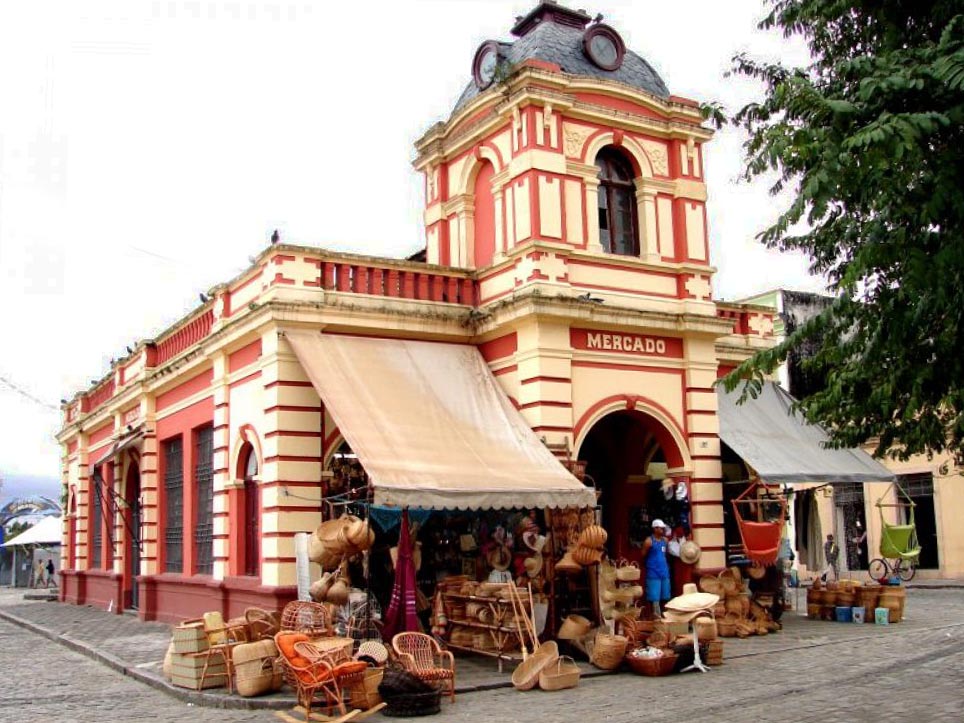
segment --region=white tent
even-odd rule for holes
[[[63,516],[46,516],[39,522],[18,535],[5,542],[2,546],[7,547],[29,545],[58,545],[62,543]]]

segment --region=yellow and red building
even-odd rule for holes
[[[474,59],[472,80],[447,122],[434,124],[416,144],[415,168],[424,175],[426,244],[424,260],[377,258],[286,244],[271,244],[244,273],[210,290],[211,300],[113,365],[106,377],[66,403],[60,439],[68,507],[64,533],[63,600],[119,609],[135,606],[146,619],[174,620],[218,607],[233,615],[252,603],[273,607],[295,595],[294,534],[312,530],[321,520],[322,477],[344,438],[283,334],[294,329],[474,346],[527,423],[561,459],[583,459],[600,492],[615,556],[629,554],[631,515],[647,505],[655,479],[687,481],[693,532],[703,551],[699,567],[709,570],[725,566],[721,472],[715,379],[772,340],[772,312],[762,307],[718,303],[712,299],[703,147],[711,138],[694,101],[672,95],[647,62],[627,49],[616,30],[554,3],[541,3],[512,27],[513,41],[483,43]]]

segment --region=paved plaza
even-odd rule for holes
[[[460,694],[455,705],[446,703],[436,721],[638,721],[878,721],[882,720],[959,721],[964,717],[964,589],[913,589],[908,592],[908,621],[888,628],[807,621],[791,613],[783,633],[745,640],[726,640],[724,665],[706,674],[688,674],[659,679],[641,678],[627,673],[586,678],[577,689],[550,694],[537,691],[524,694],[505,688]],[[154,671],[163,653],[168,626],[139,623],[136,619],[53,603],[22,601],[22,592],[0,591],[0,721],[278,721],[271,710],[216,709],[217,698],[204,699],[204,704],[191,704],[131,677],[130,670]],[[509,674],[498,675],[491,660],[464,667],[468,684],[506,683]]]

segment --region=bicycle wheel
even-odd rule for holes
[[[885,560],[881,558],[877,558],[872,560],[871,560],[868,566],[868,575],[872,581],[876,582],[889,576],[890,572],[890,568]]]
[[[898,560],[896,572],[897,574],[903,582],[908,582],[912,580],[916,573],[916,564],[912,561],[908,561]]]

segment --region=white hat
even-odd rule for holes
[[[652,522],[651,527],[654,529],[658,527],[666,529],[670,529],[661,519],[657,519]]]

